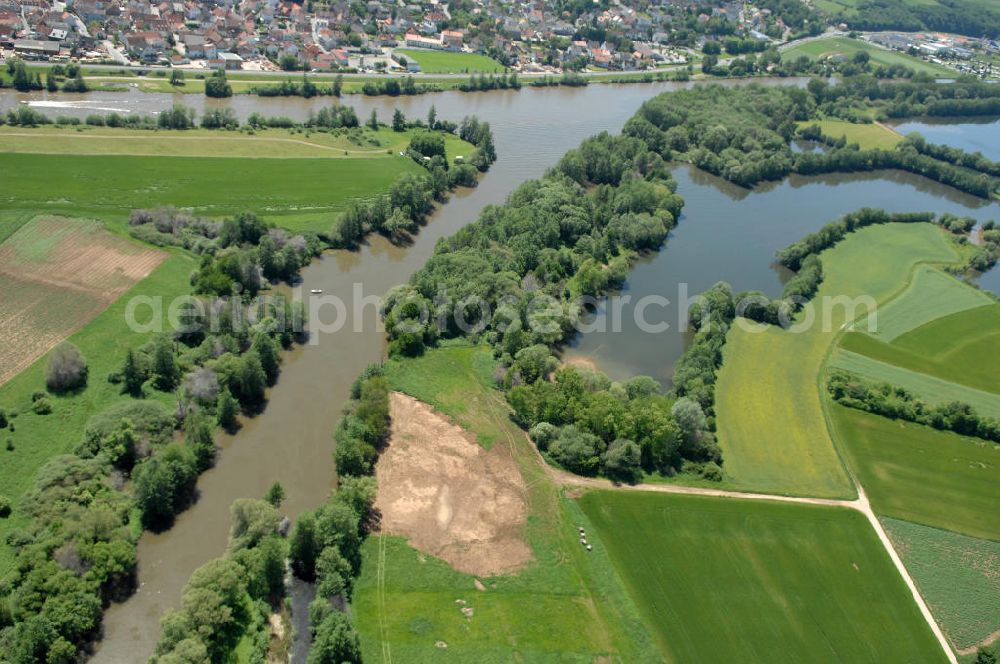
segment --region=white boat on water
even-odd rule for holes
[[[322,289],[314,288],[315,289],[311,289],[310,292],[312,294],[321,294],[323,293]]]

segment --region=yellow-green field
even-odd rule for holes
[[[891,149],[903,139],[901,135],[886,126],[875,123],[861,124],[838,120],[812,120],[798,123],[800,128],[806,126],[819,125],[824,135],[837,139],[844,137],[849,144],[856,143],[863,149]]]
[[[729,333],[716,391],[718,437],[723,450],[726,472],[736,485],[747,490],[832,497],[852,496],[853,489],[827,429],[823,403],[822,368],[844,325],[869,312],[861,305],[855,310],[831,299],[868,297],[882,304],[903,288],[915,267],[924,262],[949,262],[959,259],[956,248],[943,230],[929,224],[891,224],[858,230],[822,256],[826,278],[813,302],[816,321],[800,333],[769,327],[761,332],[750,332],[737,323]]]

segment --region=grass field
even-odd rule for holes
[[[505,71],[505,67],[497,61],[484,55],[467,53],[409,49],[395,49],[395,52],[417,62],[424,73],[454,73],[501,72]]]
[[[875,360],[869,357],[838,348],[831,357],[829,367],[846,370],[870,380],[886,382],[907,389],[929,404],[938,404],[953,401],[960,401],[972,405],[980,414],[1000,419],[1000,396],[994,393],[986,392]]]
[[[368,197],[388,189],[398,176],[405,172],[422,172],[419,166],[405,156],[345,159],[316,158],[235,160],[218,157],[178,157],[57,155],[1,153],[0,169],[5,175],[4,193],[0,195],[0,209],[104,218],[125,215],[132,209],[165,205],[194,208],[199,214],[220,217],[251,209],[274,223],[296,230],[328,230],[340,210],[352,199]]]
[[[973,538],[893,519],[883,519],[883,524],[896,549],[949,640],[957,650],[970,649],[1000,628],[1000,543]]]
[[[828,315],[817,311],[816,322],[803,332],[795,333],[771,327],[762,332],[752,332],[735,325],[729,334],[716,391],[718,435],[723,451],[726,472],[736,485],[748,490],[822,496],[851,496],[853,490],[826,427],[821,380],[823,365],[844,324],[866,311],[863,307],[849,315],[844,306],[832,306]],[[881,303],[905,285],[906,276],[922,261],[955,261],[957,253],[946,232],[929,224],[911,225],[892,224],[860,230],[823,255],[825,280],[813,302],[822,303],[829,298],[843,296],[853,298],[866,295]]]
[[[929,266],[923,266],[916,271],[907,289],[885,306],[879,308],[871,327],[866,319],[856,326],[883,341],[889,343],[904,334],[936,319],[970,309],[995,303],[995,299],[983,291],[975,288],[942,271]],[[870,332],[870,327],[876,328],[874,332]]]
[[[582,518],[574,506],[559,496],[523,432],[510,422],[503,395],[491,387],[492,361],[487,347],[436,348],[419,359],[390,363],[386,372],[393,387],[428,402],[465,425],[484,443],[511,445],[528,489],[529,514],[525,533],[535,560],[516,574],[480,579],[483,589],[477,590],[475,577],[457,572],[442,561],[412,549],[398,537],[371,536],[364,545],[362,571],[352,601],[365,661],[547,662],[656,661],[656,650],[633,602],[618,583],[606,558],[587,554],[577,541],[576,526]],[[474,615],[466,617],[460,609],[471,608]]]
[[[916,71],[944,77],[954,77],[956,72],[949,68],[922,60],[906,54],[878,47],[863,41],[844,37],[829,37],[797,44],[782,52],[782,60],[793,60],[805,56],[813,60],[839,55],[850,57],[856,52],[863,51],[868,53],[872,62],[889,66],[894,65],[903,65]]]
[[[20,228],[0,245],[0,384],[8,380],[104,309],[120,295],[151,272],[167,255],[105,232],[100,222],[48,217],[38,217]]]
[[[876,513],[985,539],[1000,540],[1000,495],[997,490],[997,478],[1000,473],[1000,445],[902,421],[896,421],[834,404],[831,408],[831,418],[835,434],[845,449],[851,467],[864,487]]]
[[[78,346],[88,361],[90,378],[86,389],[76,394],[50,396],[54,412],[43,417],[30,411],[31,393],[44,389],[45,356],[0,387],[0,406],[10,414],[19,413],[12,421],[17,430],[0,430],[4,448],[0,448],[0,492],[14,500],[15,511],[11,517],[0,521],[0,576],[6,573],[13,559],[13,551],[6,543],[7,533],[26,525],[16,507],[23,492],[32,486],[37,469],[52,456],[70,451],[79,442],[86,422],[90,416],[107,408],[115,402],[128,399],[120,394],[120,387],[106,381],[108,374],[119,369],[128,347],[135,347],[147,341],[149,336],[132,332],[126,327],[124,314],[127,302],[133,296],[163,297],[165,301],[190,291],[189,275],[198,263],[190,256],[174,252],[149,275],[70,337],[69,341]],[[162,399],[169,407],[175,403],[175,396],[153,392],[149,398]],[[14,450],[4,449],[8,440],[14,444]]]
[[[895,338],[891,344],[880,341],[866,334],[851,332],[844,336],[841,344],[843,348],[884,362],[987,392],[1000,393],[1000,303],[963,311],[934,320]]]
[[[883,125],[873,123],[865,124],[860,124],[839,120],[818,120],[798,122],[799,127],[815,125],[819,125],[824,135],[837,139],[844,136],[848,143],[858,143],[862,149],[891,149],[904,138],[900,134]]]
[[[396,132],[384,127],[375,132],[359,128],[338,134],[281,129],[260,130],[253,134],[240,132],[198,129],[183,131],[157,131],[85,126],[66,126],[51,125],[38,128],[0,127],[3,152],[18,153],[161,156],[265,158],[348,158],[395,157],[406,148],[414,131]],[[446,138],[446,152],[449,158],[469,155],[475,147],[449,134]]]
[[[607,549],[617,571],[640,606],[667,662],[942,662],[945,657],[863,514],[845,509],[635,492],[593,491],[578,501],[597,528],[596,549]]]

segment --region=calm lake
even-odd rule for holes
[[[624,306],[620,332],[591,332],[576,338],[566,357],[591,361],[617,379],[646,373],[666,382],[686,342],[676,303],[683,287],[691,297],[722,279],[738,290],[758,289],[777,296],[787,275],[773,265],[774,251],[846,212],[867,205],[889,209],[947,211],[1000,221],[1000,207],[911,175],[897,172],[790,179],[748,191],[684,165],[673,170],[686,204],[680,223],[661,252],[641,259],[622,290],[629,296],[658,295],[671,303],[645,309],[646,320],[670,325],[663,333],[649,334],[638,331],[632,307]],[[223,436],[218,464],[199,479],[200,500],[164,534],[144,533],[139,546],[139,590],[131,599],[111,607],[105,616],[105,636],[93,661],[117,663],[145,661],[158,638],[160,616],[179,604],[182,587],[194,569],[225,551],[231,502],[240,497],[261,497],[274,480],[282,482],[288,495],[281,509],[291,517],[324,501],[333,484],[332,431],[355,375],[384,355],[384,335],[373,304],[347,314],[347,325],[338,333],[321,335],[285,356],[280,381],[272,391],[266,411],[233,436]],[[477,188],[460,192],[438,210],[410,247],[396,247],[377,237],[358,252],[330,252],[303,271],[302,293],[317,288],[352,303],[357,283],[363,296],[378,296],[404,281],[427,260],[437,241],[477,218],[484,206],[501,202],[519,183],[538,176],[583,139],[601,131],[617,132],[645,99],[682,85],[665,83],[642,85],[591,85],[584,88],[550,88],[484,93],[448,93],[398,98],[345,97],[363,118],[374,108],[385,122],[397,106],[409,117],[423,117],[433,104],[440,118],[457,121],[472,113],[492,123],[499,159]],[[0,111],[26,100],[50,115],[119,111],[150,113],[164,110],[177,101],[201,109],[229,106],[243,119],[253,112],[302,119],[333,100],[242,96],[214,101],[199,95],[144,94],[136,92],[75,95],[0,93]],[[1000,149],[1000,126],[996,123],[967,130],[971,133],[990,132],[993,149]],[[595,327],[611,323],[605,306],[588,318]],[[995,270],[982,281],[996,291],[1000,282]],[[770,84],[803,85],[806,81],[785,79]],[[320,314],[327,322],[335,315],[328,311]]]

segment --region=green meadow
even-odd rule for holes
[[[972,388],[925,374],[919,373],[838,348],[831,357],[829,364],[831,368],[845,370],[872,381],[886,382],[892,385],[905,388],[927,403],[936,404],[958,401],[970,404],[980,414],[1000,419],[1000,395]]]
[[[872,62],[884,65],[902,65],[910,68],[917,72],[922,72],[937,76],[951,77],[955,75],[955,70],[939,65],[899,52],[879,47],[858,39],[851,39],[847,37],[829,37],[797,44],[782,52],[782,60],[794,60],[804,56],[812,60],[823,59],[833,56],[842,56],[851,57],[858,52],[867,52]]]
[[[889,343],[906,333],[932,321],[959,312],[995,303],[995,299],[985,292],[973,287],[942,271],[929,266],[921,266],[915,273],[906,290],[886,305],[879,308],[873,319],[859,322],[855,328],[868,332],[880,340]]]
[[[578,501],[596,528],[595,550],[606,549],[620,577],[638,604],[661,649],[661,662],[910,662],[944,662],[945,656],[863,514],[848,509],[637,492],[590,491]]]
[[[395,49],[395,52],[419,64],[423,73],[473,73],[484,72],[489,73],[505,71],[505,67],[497,61],[484,55],[468,53],[410,49]]]
[[[447,563],[409,547],[401,538],[373,535],[364,543],[362,571],[351,600],[365,661],[435,662],[442,661],[497,663],[515,661],[545,662],[656,661],[657,651],[633,601],[619,584],[606,557],[587,552],[579,545],[576,526],[584,521],[576,506],[561,497],[524,433],[511,422],[503,394],[491,387],[493,361],[488,347],[458,346],[430,350],[421,358],[391,361],[385,370],[393,388],[428,402],[470,430],[485,446],[501,441],[511,445],[528,489],[529,517],[524,531],[535,560],[516,573],[479,579],[453,570]],[[466,606],[474,611],[470,617],[461,612]]]
[[[1000,445],[902,421],[897,421],[834,404],[831,408],[831,418],[836,438],[845,450],[851,467],[863,486],[876,513],[985,539],[1000,540],[1000,513],[996,480],[1000,474]]]
[[[887,518],[882,520],[885,529],[939,624],[954,647],[961,651],[970,649],[1000,628],[1000,548],[1000,542],[977,539],[938,529]]]
[[[251,209],[268,220],[294,230],[328,231],[339,211],[352,199],[364,198],[388,189],[398,176],[405,172],[420,172],[420,167],[410,159],[401,156],[346,159],[314,158],[288,159],[235,159],[215,157],[171,157],[100,155],[60,155],[0,153],[0,169],[4,174],[5,189],[0,198],[0,209],[102,218],[127,214],[131,209],[167,205],[192,208],[202,215],[221,217]]]
[[[857,143],[863,149],[891,149],[904,138],[900,134],[883,125],[873,123],[863,124],[853,123],[841,120],[819,120],[798,122],[800,127],[815,125],[819,125],[824,135],[837,139],[843,136],[848,143]]]
[[[841,344],[844,349],[917,372],[926,374],[988,392],[1000,393],[1000,303],[964,311],[937,319],[898,337],[891,344],[880,341],[868,335],[854,332],[845,335]]]
[[[854,492],[827,428],[823,404],[825,397],[821,383],[824,364],[844,325],[867,312],[863,306],[852,312],[843,306],[833,306],[826,317],[817,310],[817,323],[798,333],[771,326],[762,331],[751,331],[736,323],[729,333],[716,389],[718,435],[723,450],[726,472],[736,486],[746,490],[830,497],[850,497]],[[825,277],[814,302],[824,302],[824,298],[869,296],[883,303],[905,286],[908,275],[923,262],[953,262],[959,256],[950,238],[940,228],[927,224],[912,225],[892,224],[861,229],[822,255]]]

